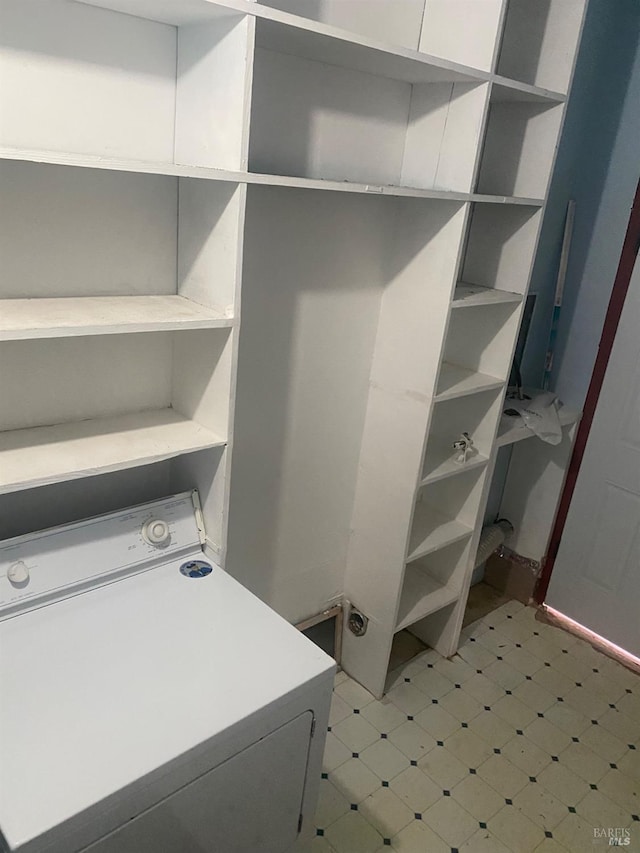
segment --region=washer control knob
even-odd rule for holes
[[[22,561],[18,561],[10,566],[7,572],[7,577],[12,584],[22,584],[29,580],[30,575],[28,566]]]
[[[161,519],[153,518],[144,523],[142,530],[142,537],[147,543],[155,547],[164,547],[169,544],[171,536],[167,522]]]

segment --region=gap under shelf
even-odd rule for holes
[[[226,442],[211,431],[169,408],[117,416],[0,432],[0,494],[158,462],[187,453],[205,449],[224,446]]]
[[[468,395],[487,390],[500,388],[504,386],[504,380],[446,362],[442,363],[435,399],[439,401]]]
[[[424,570],[416,568],[406,573],[400,601],[395,629],[396,633],[411,625],[434,612],[456,601],[459,595],[459,591],[453,584],[442,584],[431,576]]]
[[[75,297],[10,299],[0,300],[0,341],[29,339],[197,329],[206,329],[230,327],[235,321],[210,308],[199,304],[179,295],[147,295],[141,296]]]
[[[473,533],[473,528],[455,519],[438,512],[429,505],[417,503],[415,509],[407,562],[411,562],[423,556],[469,536]]]
[[[463,308],[497,304],[513,303],[517,304],[523,301],[523,296],[519,294],[464,282],[459,282],[456,286],[454,296],[452,302],[452,308]]]

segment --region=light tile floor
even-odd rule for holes
[[[626,850],[640,850],[640,678],[569,634],[535,620],[535,611],[512,600],[464,629],[459,653],[449,662],[430,649],[391,673],[385,698],[379,702],[343,672],[336,679],[314,837],[308,853],[383,853],[386,849],[405,853],[548,853],[596,851],[611,845],[602,832],[630,833]]]

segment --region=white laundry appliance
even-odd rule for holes
[[[0,847],[21,853],[270,853],[303,849],[306,833],[312,828],[335,662],[203,555],[201,518],[196,493],[183,494],[0,543]]]

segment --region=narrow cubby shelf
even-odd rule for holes
[[[460,280],[489,288],[512,293],[524,294],[534,253],[541,211],[535,206],[473,204]]]
[[[225,441],[208,429],[179,414],[171,408],[167,408],[110,417],[0,432],[0,494],[153,463],[183,454],[224,445]]]
[[[505,380],[450,363],[444,362],[441,367],[435,398],[438,402],[477,393],[486,390],[501,388],[505,385]]]
[[[422,470],[421,485],[463,474],[472,469],[484,467],[489,461],[496,423],[500,413],[501,393],[497,390],[488,390],[476,394],[440,401],[434,405]],[[462,438],[463,434],[469,436],[473,443],[464,462],[458,461],[459,453],[452,445]]]
[[[461,594],[463,578],[470,549],[470,539],[466,537],[436,550],[405,565],[396,617],[395,632],[412,625],[427,616],[455,602]]]
[[[477,467],[463,470],[459,475],[424,485],[420,488],[415,502],[413,518],[409,539],[408,552],[405,563],[410,563],[432,552],[436,551],[473,534],[478,506],[480,502],[485,475],[484,468]]]
[[[485,466],[489,462],[489,458],[479,453],[473,456],[464,464],[456,462],[452,454],[443,450],[439,455],[435,452],[426,464],[420,484],[425,485],[460,474],[472,469]]]
[[[439,549],[472,535],[473,527],[460,521],[456,517],[448,516],[426,504],[418,503],[415,509],[407,559],[408,563]]]
[[[214,310],[178,295],[147,295],[143,296],[75,297],[7,299],[0,300],[0,340],[17,340],[178,330],[225,328],[234,324],[233,318],[225,317]]]
[[[491,89],[489,110],[477,186],[479,192],[527,197],[544,197],[551,170],[557,137],[563,112],[563,105],[538,98],[522,99],[522,93],[494,83]]]
[[[475,372],[475,383],[484,381],[478,377],[492,377],[497,380],[506,380],[510,369],[511,347],[520,320],[521,304],[512,301],[479,305],[474,311],[452,311],[445,341],[443,357],[445,365],[454,365]],[[443,365],[442,371],[447,379],[449,373]],[[465,388],[465,379],[460,384]]]
[[[408,627],[428,615],[452,603],[458,598],[460,591],[452,585],[444,585],[430,575],[427,571],[417,567],[415,568],[410,564],[406,570],[395,629],[396,633]]]
[[[464,282],[459,282],[456,286],[451,306],[455,309],[507,303],[521,303],[523,298],[521,294],[514,293]]]
[[[498,74],[544,88],[564,93],[568,90],[585,6],[584,0],[546,0],[542,2],[532,2],[528,0],[508,0],[497,68]]]

